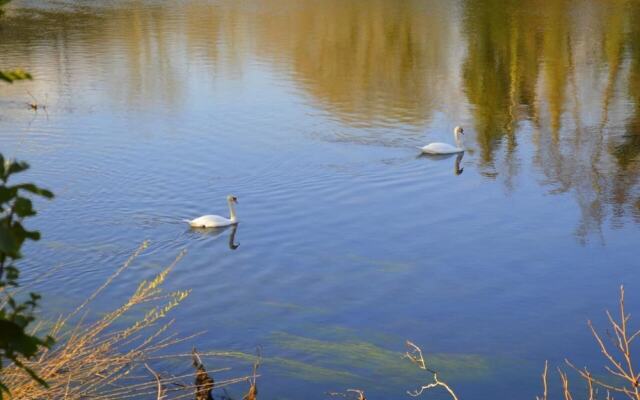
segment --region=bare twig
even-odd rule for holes
[[[607,398],[611,398],[610,392],[624,393],[630,400],[640,400],[640,374],[637,374],[632,359],[631,342],[638,336],[640,331],[629,335],[628,324],[631,314],[626,314],[624,299],[625,294],[623,285],[620,289],[619,312],[618,321],[608,310],[606,314],[613,331],[612,339],[615,350],[611,350],[602,337],[596,330],[591,321],[587,321],[589,328],[601,352],[610,364],[604,367],[612,376],[622,379],[626,384],[614,385],[595,378],[586,367],[579,369],[572,364],[569,360],[565,360],[566,364],[578,372],[581,377],[587,381],[589,398],[591,400],[596,399],[595,390],[599,387],[607,390]],[[560,373],[564,388],[568,391],[568,382],[566,374]]]
[[[357,389],[347,389],[347,393],[348,392],[356,393],[358,397],[357,400],[366,400],[366,398],[364,394],[364,391]]]
[[[406,341],[406,344],[410,351],[407,351],[404,356],[414,363],[417,364],[420,369],[430,372],[433,376],[433,382],[422,386],[418,389],[413,391],[406,391],[410,396],[415,397],[419,396],[426,390],[440,386],[444,388],[454,400],[458,400],[458,398],[450,386],[446,383],[438,379],[436,371],[427,368],[421,349],[416,345],[410,341]]]
[[[548,387],[547,383],[548,369],[548,360],[545,360],[545,365],[544,370],[542,374],[543,390],[543,395],[542,397],[536,396],[536,400],[547,400],[548,398]]]
[[[565,400],[573,400],[569,388],[569,381],[567,375],[559,368],[558,367],[558,372],[560,376],[562,382],[563,390],[563,395]]]

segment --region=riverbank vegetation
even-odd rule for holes
[[[143,281],[122,305],[93,322],[86,322],[90,304],[99,298],[103,291],[123,273],[148,246],[146,242],[74,311],[56,320],[48,335],[56,338],[57,344],[50,348],[42,348],[34,357],[20,361],[21,365],[27,368],[46,382],[46,386],[40,384],[14,362],[0,372],[3,383],[10,389],[12,397],[18,399],[52,398],[69,399],[87,398],[102,399],[139,398],[155,396],[159,398],[207,398],[214,387],[223,388],[234,383],[249,382],[249,388],[255,392],[255,374],[214,382],[210,375],[227,369],[207,370],[198,353],[194,350],[193,354],[170,354],[171,347],[195,337],[178,337],[172,331],[174,321],[167,318],[170,312],[189,296],[190,290],[163,291],[162,286],[171,272],[183,256],[184,251],[167,267],[150,280]],[[180,361],[187,366],[189,358],[193,358],[193,372],[179,375],[157,373],[153,362],[162,362],[172,358]],[[224,353],[202,353],[207,356],[224,356]]]
[[[27,170],[30,166],[25,162],[6,160],[0,153],[0,373],[8,360],[13,368],[22,370],[34,384],[45,389],[47,384],[26,362],[31,359],[44,348],[49,348],[53,343],[53,338],[49,335],[43,337],[29,331],[35,319],[34,314],[41,296],[34,292],[24,294],[19,287],[20,270],[17,263],[22,257],[21,247],[28,240],[36,241],[40,239],[40,232],[26,229],[24,220],[36,215],[30,195],[50,199],[54,194],[31,183],[12,184],[14,175]],[[0,400],[9,390],[5,376],[0,375]]]
[[[593,373],[589,367],[578,368],[572,361],[565,359],[565,365],[555,367],[561,386],[561,396],[554,396],[549,394],[549,364],[545,362],[542,378],[543,394],[536,396],[536,400],[546,400],[557,398],[568,400],[594,400],[601,399],[612,400],[618,396],[634,400],[640,400],[640,373],[639,366],[634,361],[634,353],[632,349],[632,344],[640,335],[640,329],[636,330],[632,329],[629,324],[631,315],[625,310],[625,296],[624,287],[620,286],[619,308],[617,317],[607,310],[606,313],[610,326],[605,335],[597,331],[592,322],[588,320],[588,326],[601,353],[606,361],[604,368],[608,374],[601,375]],[[431,381],[424,384],[414,391],[406,391],[409,396],[416,397],[422,395],[425,391],[439,389],[443,390],[454,400],[459,399],[452,387],[439,379],[437,371],[430,368],[424,358],[420,347],[407,340],[408,352],[404,355],[422,370],[428,372],[432,377]],[[576,372],[580,379],[579,386],[584,387],[580,389],[571,388],[570,378],[565,368]],[[359,393],[359,399],[364,399],[364,393]],[[586,394],[580,395],[574,395],[579,391]]]

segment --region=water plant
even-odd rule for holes
[[[42,349],[52,345],[54,339],[50,336],[40,337],[27,330],[35,319],[33,315],[40,299],[38,293],[30,293],[26,296],[18,297],[20,272],[16,263],[22,256],[21,249],[26,240],[36,241],[40,239],[39,231],[25,229],[24,220],[37,214],[29,195],[50,199],[54,197],[52,193],[31,183],[10,184],[9,181],[12,176],[28,169],[29,165],[22,161],[6,160],[0,153],[0,373],[6,360],[15,367],[25,372],[36,385],[46,388],[48,384],[24,361],[34,357]],[[5,377],[0,375],[0,399],[9,392]]]

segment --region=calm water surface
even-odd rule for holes
[[[261,344],[265,359],[260,394],[266,399],[325,398],[325,392],[361,386],[373,398],[402,398],[422,377],[398,355],[406,338],[421,344],[441,374],[466,399],[529,398],[540,391],[538,376],[546,358],[555,366],[568,356],[579,365],[603,365],[584,322],[590,318],[603,326],[603,309],[615,307],[618,285],[627,285],[629,310],[639,310],[640,178],[640,9],[639,1],[467,1],[303,0],[155,2],[122,0],[100,4],[66,1],[47,3],[15,0],[0,24],[0,67],[22,66],[36,76],[33,82],[0,86],[0,151],[33,164],[28,178],[55,190],[55,202],[39,203],[40,215],[30,223],[41,230],[45,239],[27,248],[24,277],[30,281],[58,266],[59,270],[35,285],[45,296],[45,314],[69,311],[107,278],[145,238],[151,246],[93,308],[97,314],[116,307],[143,280],[153,276],[183,249],[189,251],[170,278],[168,289],[193,289],[192,294],[174,314],[181,335],[207,331],[194,342],[200,348],[251,352]],[[181,219],[208,213],[226,214],[225,195],[238,195],[240,224],[230,247],[231,231],[201,232],[188,230]],[[465,127],[467,152],[462,159],[419,157],[417,147],[432,141],[451,141],[454,125]],[[247,361],[213,359],[209,367],[236,366],[229,376],[248,372]],[[48,107],[35,113],[25,107],[31,96]]]

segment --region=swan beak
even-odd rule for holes
[[[238,201],[237,197],[233,197],[233,200],[237,205]]]

